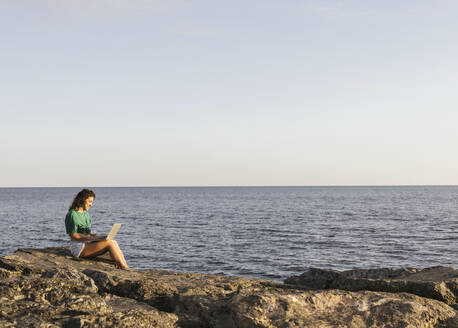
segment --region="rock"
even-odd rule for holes
[[[269,290],[248,294],[244,292],[236,296],[233,300],[234,310],[232,316],[233,326],[242,328],[257,327],[307,327],[311,328],[340,327],[434,327],[455,317],[455,310],[443,303],[409,294],[401,294],[366,292],[349,292],[338,290],[331,290],[315,292],[296,292],[277,290]]]
[[[390,292],[395,293],[405,292],[414,294],[420,296],[438,300],[457,308],[458,286],[458,270],[447,267],[434,267],[425,269],[397,269],[393,268],[373,269],[359,269],[340,272],[332,270],[315,269],[315,268],[310,269],[301,275],[291,277],[285,280],[285,284],[295,285],[303,288],[312,290],[325,289],[341,289],[351,291],[361,291],[359,290]]]
[[[193,273],[180,273],[163,270],[126,271],[116,268],[110,259],[105,258],[77,261],[73,260],[67,247],[39,249],[20,249],[12,255],[0,258],[0,320],[0,327],[215,327],[219,328],[270,327],[458,327],[455,309],[443,302],[405,293],[393,293],[366,291],[312,290],[296,285],[285,285],[264,280]],[[340,275],[335,272],[329,272],[322,286]],[[404,270],[402,274],[409,274],[413,272]],[[316,272],[316,280],[320,275]]]
[[[2,268],[13,273],[4,275],[0,282],[0,327],[111,327],[115,326],[128,327],[176,327],[177,316],[169,313],[163,313],[151,307],[146,308],[134,300],[118,298],[115,303],[112,298],[106,299],[101,295],[104,285],[97,286],[96,281],[72,263],[80,263],[70,259],[69,255],[48,258],[46,254],[48,250],[44,252],[29,250],[24,252],[18,251],[12,256],[0,259],[9,265]],[[106,263],[102,261],[99,265],[109,267]],[[34,256],[36,261],[28,261]]]

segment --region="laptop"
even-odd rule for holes
[[[117,234],[122,224],[120,223],[116,223],[115,225],[114,223],[110,231],[105,240],[113,240]]]
[[[116,223],[118,224],[113,224],[113,225],[108,235],[103,239],[96,238],[98,239],[95,240],[87,241],[84,243],[90,243],[99,241],[104,240],[113,240],[117,234],[122,224],[120,223]],[[98,237],[102,237],[100,236],[95,236]]]

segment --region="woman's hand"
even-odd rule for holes
[[[105,240],[107,236],[100,235],[96,235],[94,232],[90,232],[89,236],[91,241]]]

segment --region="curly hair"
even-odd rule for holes
[[[82,207],[84,207],[85,201],[90,197],[94,197],[95,200],[95,193],[91,190],[87,189],[83,189],[76,195],[70,207],[69,206],[69,210],[77,210]]]

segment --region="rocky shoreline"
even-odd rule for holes
[[[284,284],[248,278],[155,270],[128,271],[115,268],[114,263],[106,257],[79,261],[72,258],[67,247],[39,249],[19,249],[12,255],[0,257],[0,327],[219,327],[223,328],[236,327],[405,327],[458,327],[457,305],[458,287],[458,269],[443,267],[423,269],[386,269],[353,270],[341,272],[318,269],[311,269],[299,276],[288,278]]]

